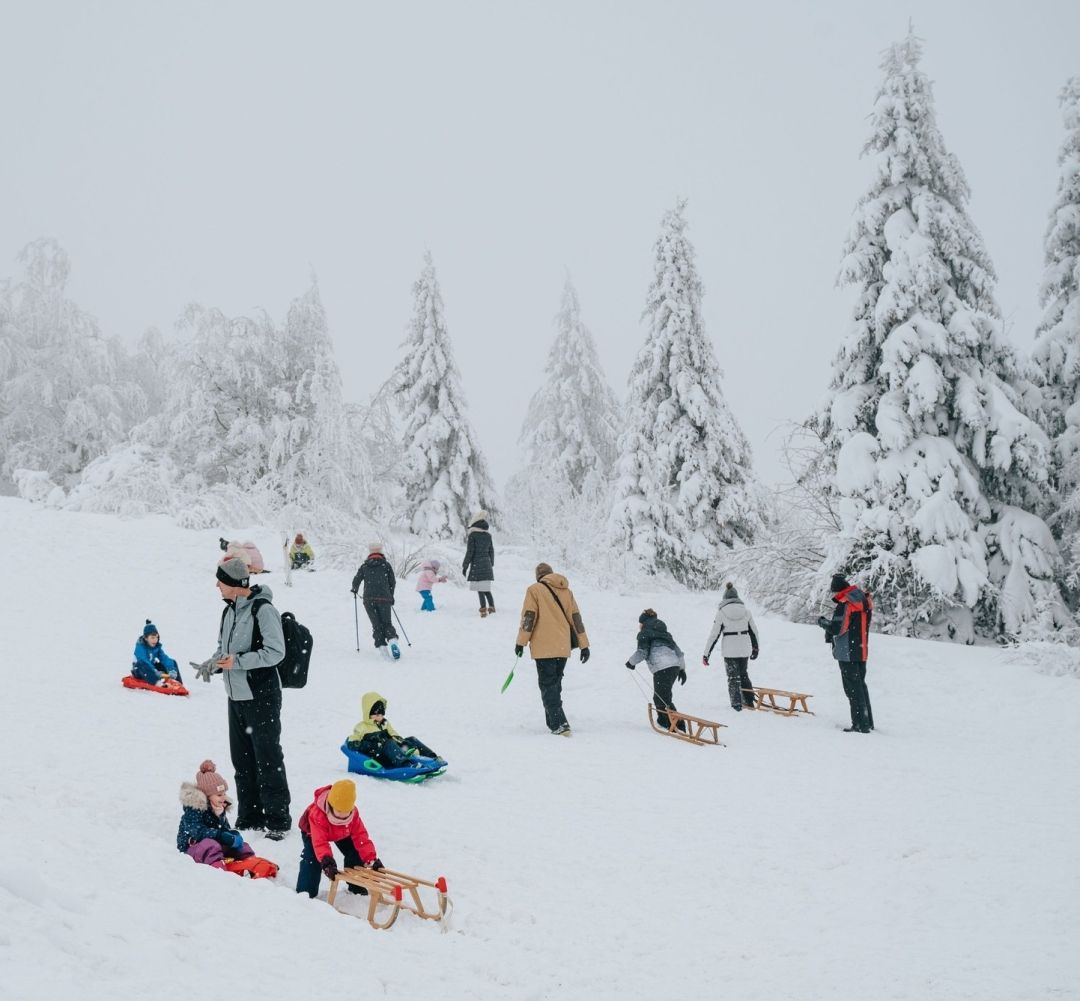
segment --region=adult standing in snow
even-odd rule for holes
[[[756,659],[759,653],[758,631],[751,614],[742,601],[733,583],[727,582],[711,629],[705,645],[703,665],[708,666],[713,649],[719,639],[727,673],[729,697],[732,708],[737,711],[754,706],[754,696],[749,690],[753,687],[748,675],[748,660]]]
[[[523,603],[520,627],[515,648],[515,655],[521,657],[526,643],[535,662],[547,724],[552,734],[570,736],[570,727],[562,707],[561,688],[566,663],[572,648],[579,648],[581,663],[587,662],[590,654],[588,638],[576,600],[565,576],[555,573],[549,564],[540,562],[535,569],[536,582],[528,587]]]
[[[839,663],[844,691],[850,705],[851,725],[844,731],[866,733],[874,729],[872,711],[866,681],[866,663],[868,655],[868,637],[873,605],[871,596],[851,584],[842,576],[838,574],[832,577],[830,588],[835,606],[831,620],[825,616],[819,617],[818,623],[825,631],[825,640],[832,645],[833,656]]]
[[[653,609],[647,608],[640,614],[636,649],[624,666],[633,671],[637,664],[644,660],[652,673],[654,686],[653,704],[657,712],[657,724],[666,730],[670,723],[667,710],[676,711],[672,694],[674,684],[677,679],[682,685],[686,683],[685,657],[664,623]],[[678,726],[679,730],[685,730],[685,721],[680,720]]]
[[[266,830],[268,839],[281,840],[291,827],[290,796],[280,740],[282,692],[277,666],[286,655],[280,615],[272,603],[273,594],[267,586],[249,586],[249,569],[240,557],[232,557],[219,564],[216,571],[217,587],[226,606],[221,621],[217,648],[213,658],[213,669],[222,672],[228,698],[229,739],[238,800],[237,829],[242,830]]]
[[[372,626],[372,633],[375,648],[386,650],[389,641],[390,645],[389,654],[398,657],[396,641],[398,636],[392,621],[392,609],[396,584],[396,578],[392,567],[385,557],[381,543],[374,542],[369,544],[369,556],[359,568],[352,581],[351,592],[355,598],[362,583],[363,585],[363,604]]]
[[[486,511],[478,511],[470,520],[467,535],[467,546],[462,569],[463,574],[469,582],[470,589],[479,593],[480,615],[483,618],[496,612],[492,592],[494,579],[494,549]]]

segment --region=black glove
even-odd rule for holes
[[[580,660],[582,664],[588,661],[590,656],[590,652],[589,648],[582,648],[580,652]]]
[[[680,669],[677,675],[678,680],[681,685],[685,685],[687,679],[687,675],[685,669]]]
[[[750,659],[752,660],[756,660],[759,654],[759,647],[754,647],[751,654]]]
[[[822,628],[828,630],[831,623],[829,619],[824,616],[819,616],[817,620],[817,624]]]
[[[523,646],[519,645],[515,645],[514,650],[516,657],[521,657],[523,653]]]
[[[628,661],[627,663],[626,661],[625,667],[630,670],[634,670],[636,667],[636,665]]]
[[[332,856],[320,861],[320,865],[323,873],[328,879],[332,880],[338,875],[339,871],[337,866]]]
[[[709,666],[709,657],[707,656],[703,656],[702,661],[703,666]]]
[[[385,866],[377,856],[372,862],[367,864],[366,867],[378,871],[384,869]]]
[[[350,589],[351,594],[355,597],[356,597],[358,593],[358,589]]]

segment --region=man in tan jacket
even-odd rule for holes
[[[577,603],[565,577],[554,572],[549,564],[539,563],[535,571],[537,583],[529,586],[524,599],[520,626],[514,653],[520,658],[527,643],[530,648],[530,654],[536,664],[539,684],[548,727],[552,734],[569,736],[571,731],[562,707],[561,690],[564,669],[572,648],[579,648],[582,664],[589,659],[589,643]]]

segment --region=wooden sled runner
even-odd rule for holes
[[[666,710],[670,725],[665,729],[657,723],[657,712],[651,701],[648,705],[650,727],[657,732],[701,746],[706,744],[725,746],[719,739],[718,728],[727,725],[710,721],[673,710]],[[683,729],[679,729],[679,722],[684,724]]]
[[[754,705],[747,708],[769,711],[786,716],[801,714],[814,715],[808,708],[806,700],[813,696],[808,694],[765,688],[750,688],[741,690],[755,697]],[[784,706],[777,704],[777,698],[788,700],[788,704]]]
[[[386,929],[393,925],[402,909],[409,911],[424,919],[442,921],[446,914],[449,902],[445,877],[440,877],[433,882],[387,869],[377,870],[359,867],[340,870],[333,881],[327,897],[328,903],[333,906],[338,887],[341,882],[365,888],[368,892],[369,902],[367,918],[373,928]],[[437,891],[437,900],[434,912],[425,908],[419,893],[419,886],[431,887]],[[390,914],[383,920],[377,920],[376,913],[380,906],[391,906]],[[405,900],[406,893],[411,899],[411,903]]]

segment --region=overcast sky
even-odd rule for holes
[[[434,254],[471,415],[500,487],[516,466],[516,437],[530,396],[540,383],[565,272],[572,274],[609,378],[619,396],[645,332],[640,320],[661,215],[683,195],[705,289],[705,319],[725,373],[724,392],[754,446],[758,469],[768,481],[781,476],[774,428],[811,410],[827,388],[831,357],[847,324],[847,299],[833,287],[842,243],[871,166],[859,157],[880,75],[880,51],[905,34],[909,14],[925,44],[924,69],[934,81],[939,124],[974,190],[970,209],[999,272],[999,299],[1013,339],[1026,350],[1037,318],[1044,229],[1056,182],[1056,154],[1064,133],[1056,96],[1068,76],[1080,73],[1080,3],[1064,0],[1016,2],[800,3],[557,2],[493,3],[52,2],[0,0],[0,91],[4,96],[4,154],[0,158],[0,275],[12,274],[19,248],[40,235],[57,237],[73,259],[71,296],[109,332],[133,343],[151,325],[169,334],[185,303],[198,301],[238,315],[262,306],[277,318],[317,275],[349,399],[362,400],[382,382],[396,361],[425,247]]]

